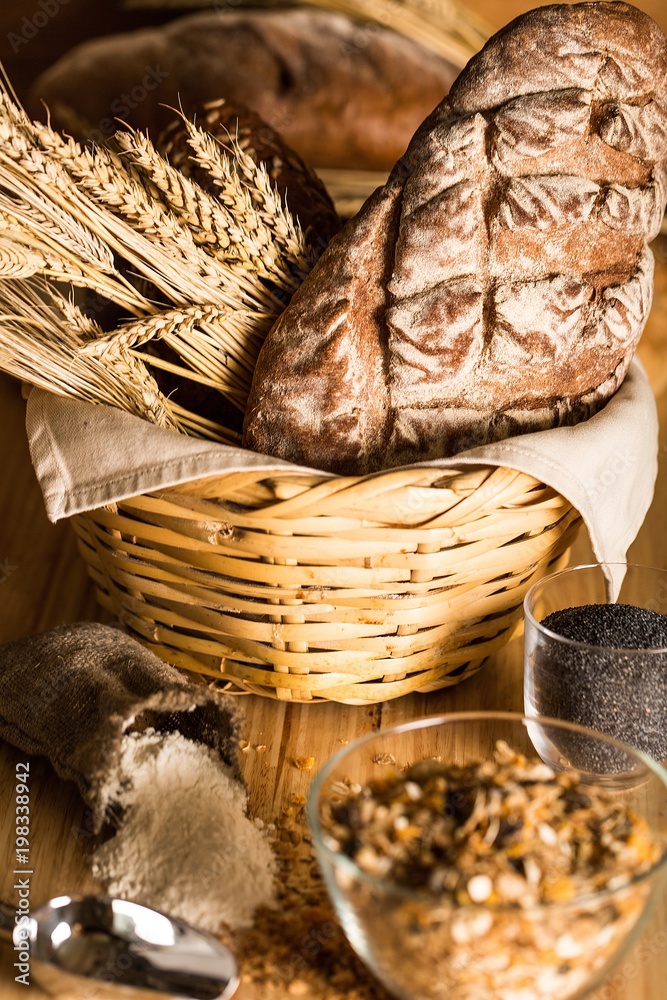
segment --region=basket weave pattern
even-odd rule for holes
[[[113,613],[129,632],[170,663],[210,678],[229,681],[229,689],[293,701],[379,702],[417,690],[427,691],[454,684],[470,676],[520,628],[523,597],[532,581],[563,562],[581,521],[578,514],[561,495],[524,473],[486,466],[459,470],[424,468],[397,470],[360,478],[269,474],[263,471],[235,473],[137,497],[72,518],[101,605]]]

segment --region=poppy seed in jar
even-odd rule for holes
[[[532,669],[532,704],[540,714],[560,718],[604,733],[638,748],[658,760],[667,759],[667,616],[647,608],[620,603],[616,604],[593,604],[566,608],[549,614],[541,623],[543,628],[570,642],[543,635],[536,647]],[[567,743],[576,742],[572,734]]]

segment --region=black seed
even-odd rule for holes
[[[568,639],[606,648],[625,649],[667,649],[667,616],[652,610],[628,604],[594,604],[560,610],[549,615],[541,622],[544,627]]]
[[[498,832],[494,841],[494,847],[501,850],[513,836],[520,831],[523,825],[523,821],[520,817],[513,821],[505,818],[500,821]]]
[[[465,787],[460,787],[454,790],[448,790],[445,800],[445,815],[452,817],[454,821],[457,825],[463,825],[471,816],[477,796],[479,785],[476,783]]]
[[[588,809],[591,805],[591,801],[588,795],[580,791],[572,789],[568,789],[563,793],[562,798],[564,804],[565,812],[570,813],[582,809]]]
[[[629,604],[592,604],[553,612],[541,624],[552,633],[585,645],[574,646],[543,638],[535,653],[533,706],[542,715],[560,718],[612,736],[641,750],[658,760],[667,759],[667,615]],[[570,733],[559,737],[559,749],[572,765],[590,771],[602,769],[616,760],[618,770],[629,764],[622,754],[604,746],[586,743],[587,760],[581,759],[585,740]]]

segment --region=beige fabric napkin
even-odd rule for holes
[[[190,438],[157,427],[120,410],[67,399],[34,388],[28,396],[27,429],[32,459],[44,497],[48,517],[53,521],[125,498],[215,474],[251,469],[304,471],[302,467],[244,450]],[[596,558],[601,562],[625,564],[627,551],[642,524],[652,498],[657,473],[658,423],[654,397],[643,368],[635,359],[620,389],[601,412],[581,424],[518,436],[463,452],[452,458],[419,464],[446,468],[480,464],[504,466],[530,474],[557,490],[580,512],[588,530]],[[623,566],[610,579],[612,593],[621,587]]]

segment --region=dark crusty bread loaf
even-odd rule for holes
[[[232,139],[257,163],[265,167],[269,177],[291,212],[299,221],[311,246],[317,251],[324,249],[341,227],[341,222],[329,194],[318,176],[259,115],[244,105],[222,98],[205,104],[191,112],[192,120],[229,148]],[[208,171],[196,163],[188,138],[188,130],[182,118],[178,116],[158,138],[156,145],[160,153],[185,175],[193,179],[210,194],[217,196],[219,192]]]
[[[78,137],[99,140],[117,127],[117,117],[156,136],[173,118],[169,108],[180,107],[188,115],[194,106],[222,97],[249,105],[312,166],[388,170],[404,151],[415,129],[445,95],[459,68],[408,38],[380,26],[368,30],[343,15],[322,9],[206,11],[177,19],[161,27],[113,35],[80,44],[41,75],[32,86],[27,107],[41,118],[43,100],[50,110],[53,125]]]
[[[462,72],[447,98],[423,124],[387,182],[336,237],[268,335],[257,364],[245,421],[244,444],[258,451],[345,474],[358,474],[404,463],[454,454],[464,448],[584,418],[603,405],[624,377],[651,305],[653,259],[647,243],[659,230],[667,196],[667,40],[653,20],[627,4],[603,2],[541,7],[517,19],[493,38]]]

